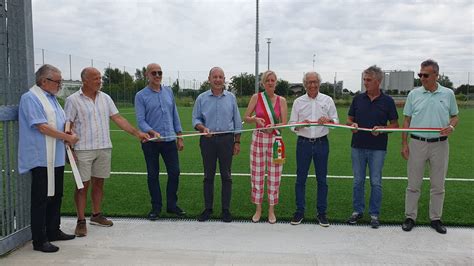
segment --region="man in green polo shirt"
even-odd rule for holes
[[[429,214],[432,226],[438,233],[445,234],[446,230],[441,221],[445,190],[445,179],[448,167],[449,155],[449,144],[446,138],[454,131],[458,121],[458,109],[454,93],[451,89],[441,86],[437,81],[439,74],[439,66],[436,61],[429,59],[421,63],[421,69],[419,75],[423,87],[416,88],[409,93],[403,111],[404,117],[403,128],[442,128],[441,133],[416,133],[410,134],[411,139],[408,144],[407,133],[402,133],[402,157],[407,160],[408,184],[406,191],[405,208],[405,214],[406,218],[402,226],[403,231],[411,231],[414,226],[417,217],[418,205],[426,162],[429,162],[430,172],[430,201]]]

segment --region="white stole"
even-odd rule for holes
[[[56,142],[56,138],[45,135],[46,145],[47,167],[48,188],[47,192],[47,196],[54,196],[55,192],[55,160]],[[46,114],[47,122],[48,120],[48,125],[55,129],[56,129],[56,113],[53,107],[49,101],[41,88],[35,85],[29,89],[40,101]]]

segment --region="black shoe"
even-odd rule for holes
[[[320,214],[317,216],[317,220],[318,220],[320,226],[325,227],[329,227],[330,224],[329,223],[327,218],[325,214]]]
[[[293,217],[290,223],[292,225],[297,225],[301,223],[304,218],[304,213],[300,212],[296,211],[298,212],[295,212]]]
[[[33,246],[33,249],[37,251],[41,251],[43,252],[50,253],[57,252],[59,249],[60,248],[54,245],[49,242],[45,242],[42,244],[37,246]]]
[[[352,224],[356,224],[358,220],[361,220],[359,219],[363,218],[363,214],[361,213],[353,212],[352,214],[347,221],[347,223]]]
[[[408,231],[406,232],[413,230],[411,229],[415,226],[415,222],[414,220],[410,218],[406,218],[402,225],[402,230],[404,231]]]
[[[160,212],[159,211],[151,210],[149,213],[147,218],[152,221],[154,221],[158,219],[160,214]]]
[[[431,221],[431,227],[437,231],[438,233],[442,234],[446,234],[447,232],[446,228],[444,226],[441,221],[442,220],[435,220]]]
[[[228,223],[232,222],[232,216],[229,210],[227,209],[223,209],[222,212],[222,221]]]
[[[181,217],[185,216],[186,212],[177,206],[173,209],[167,209],[167,213],[174,214],[179,217]]]
[[[50,237],[48,237],[48,240],[51,241],[56,241],[71,240],[75,238],[75,235],[65,233],[60,230],[58,230],[56,236]]]
[[[203,222],[209,220],[213,211],[211,210],[213,209],[205,209],[198,217],[198,221]]]
[[[380,225],[380,222],[377,216],[371,216],[371,219],[370,224],[373,229],[378,229]]]

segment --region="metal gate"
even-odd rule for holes
[[[30,221],[30,193],[31,175],[18,175],[17,168],[18,124],[18,105],[21,95],[34,84],[34,62],[33,45],[31,0],[0,0],[0,172],[0,256],[31,240]]]

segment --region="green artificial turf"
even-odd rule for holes
[[[109,216],[145,217],[150,209],[150,202],[146,179],[146,175],[133,175],[113,175],[105,182],[105,195],[103,203],[103,212]],[[474,109],[460,109],[460,122],[454,134],[449,138],[450,146],[450,157],[448,178],[474,179],[473,167],[474,161],[472,156],[474,149]],[[457,225],[474,225],[473,197],[474,193],[474,182],[446,181],[446,194],[444,207],[443,220],[446,224]],[[112,172],[146,172],[144,159],[140,144],[135,138],[123,132],[112,130],[113,153]],[[343,129],[334,129],[329,132],[330,152],[328,174],[332,176],[352,176],[350,153],[351,131]],[[352,213],[352,179],[329,178],[328,215],[331,222],[344,222]],[[400,223],[404,218],[404,202],[407,180],[383,180],[383,201],[380,219],[384,223]],[[187,211],[187,217],[196,217],[203,210],[202,176],[193,176],[182,174],[180,179],[179,194],[179,206]],[[254,207],[250,200],[250,176],[234,176],[231,209],[233,216],[240,219],[250,219],[254,211]],[[389,144],[383,173],[384,177],[406,177],[406,161],[400,156],[401,142],[401,133],[390,133]],[[180,154],[180,167],[182,173],[203,173],[202,162],[197,137],[185,138],[185,148]],[[280,192],[280,202],[275,209],[279,220],[290,220],[295,209],[294,185],[295,177],[282,177]],[[241,140],[241,153],[233,159],[232,173],[249,173],[249,152],[251,133],[243,133]],[[283,174],[296,174],[295,149],[296,135],[285,128],[283,132],[287,153],[287,160],[284,166]],[[306,219],[314,220],[316,204],[316,184],[313,165],[307,183],[306,206]],[[74,183],[71,174],[66,174],[65,189],[62,211],[64,215],[75,215],[73,196]],[[429,195],[429,182],[425,180],[420,200],[418,223],[429,223],[428,211]],[[191,123],[192,107],[179,107],[183,131],[193,131]],[[218,218],[220,214],[220,177],[216,175],[214,216]],[[123,108],[121,112],[132,124],[136,124],[132,108]],[[346,121],[348,107],[338,107],[339,116],[341,123]],[[167,175],[160,175],[162,191],[165,191]],[[366,184],[366,202],[368,202],[370,188],[368,180]],[[160,172],[165,172],[165,165],[161,162]],[[90,198],[86,212],[90,213]],[[164,218],[169,216],[163,211]],[[112,129],[117,129],[113,122]],[[402,117],[402,109],[398,113]],[[268,207],[265,201],[264,208]],[[245,109],[241,109],[242,115]],[[165,193],[162,198],[166,199]]]

